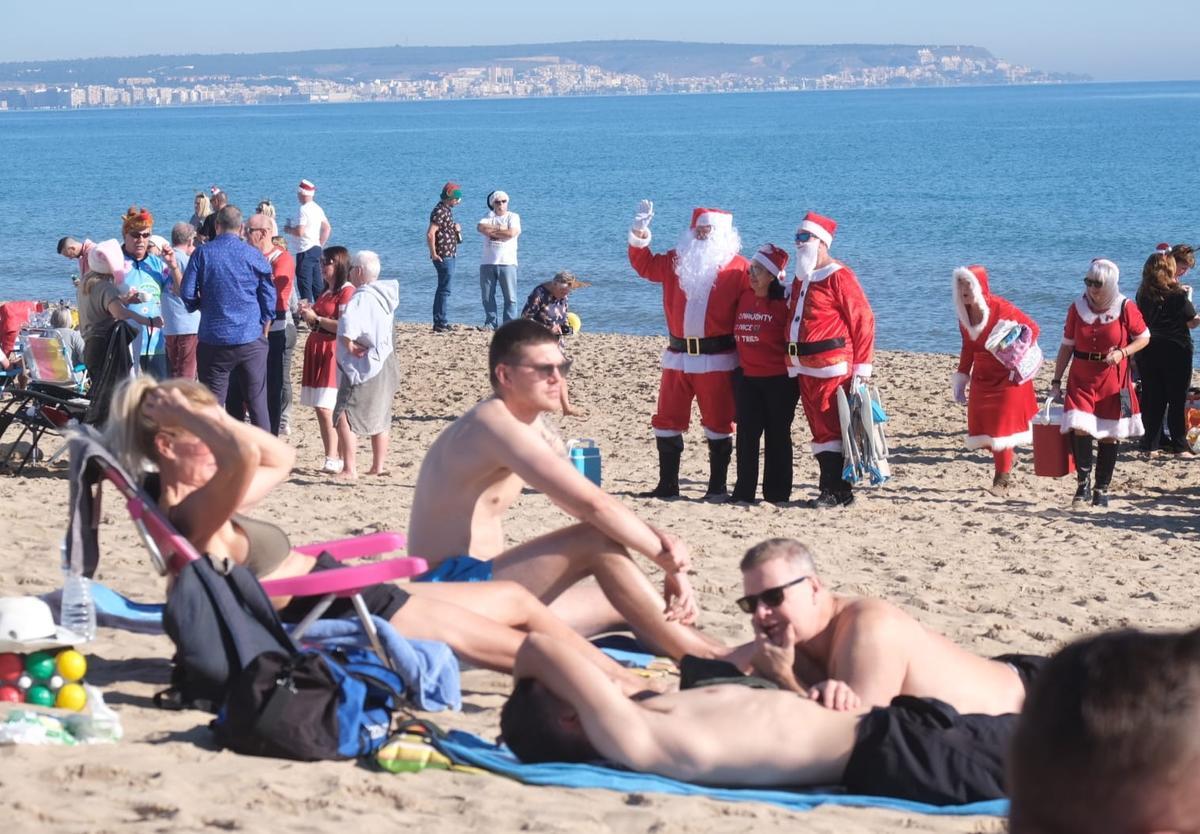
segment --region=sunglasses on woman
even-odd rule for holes
[[[1092,288],[1099,288],[1103,286],[1103,281],[1098,279],[1089,278],[1085,278],[1084,281],[1085,285]]]
[[[760,600],[769,607],[775,608],[781,605],[784,599],[786,589],[805,581],[810,577],[803,576],[785,584],[767,589],[757,594],[751,594],[741,598],[736,601],[737,606],[745,613],[753,613],[756,609]]]

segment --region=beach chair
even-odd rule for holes
[[[67,537],[68,559],[77,560],[86,575],[93,576],[98,562],[98,546],[94,535],[100,519],[99,492],[102,481],[108,481],[125,500],[127,510],[158,574],[175,577],[188,563],[202,556],[174,526],[152,497],[121,467],[93,428],[79,424],[70,433],[72,526]],[[390,653],[385,651],[372,618],[359,592],[370,585],[414,576],[429,569],[425,559],[405,556],[317,572],[303,576],[260,583],[269,596],[318,596],[322,599],[291,632],[297,641],[339,596],[350,598],[363,629],[379,657],[392,668]],[[311,557],[326,552],[339,561],[378,556],[400,550],[405,546],[405,537],[400,533],[386,531],[346,539],[318,542],[294,549]],[[94,496],[88,507],[85,492]]]
[[[18,342],[21,346],[23,370],[29,381],[24,389],[12,390],[10,399],[0,414],[0,438],[6,445],[1,465],[20,475],[29,461],[43,457],[38,443],[47,432],[58,436],[73,423],[84,419],[91,401],[81,394],[87,377],[82,367],[73,366],[60,334],[52,329],[25,328],[21,331]],[[46,461],[53,462],[67,449],[65,441]],[[17,430],[10,440],[5,436],[14,425]],[[13,463],[18,457],[19,463],[14,470]],[[28,438],[28,446],[21,445]]]
[[[887,418],[877,388],[860,381],[849,390],[839,387],[837,391],[837,401],[842,432],[844,465],[842,478],[852,484],[857,484],[866,479],[872,485],[882,484],[890,478],[889,452],[884,427]]]

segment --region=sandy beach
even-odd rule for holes
[[[1006,500],[990,496],[991,456],[964,450],[965,414],[949,395],[952,356],[885,352],[876,356],[876,375],[890,419],[893,479],[883,487],[862,489],[852,509],[819,513],[794,506],[735,507],[701,502],[708,460],[698,423],[688,435],[682,471],[686,501],[661,502],[631,497],[655,483],[656,467],[649,424],[657,393],[659,355],[664,339],[584,333],[572,340],[571,400],[589,413],[585,419],[552,417],[564,437],[595,438],[603,453],[604,488],[621,496],[646,519],[682,536],[692,548],[703,628],[732,643],[750,637],[749,621],[732,602],[741,593],[737,562],[746,547],[767,536],[795,536],[814,546],[822,574],[837,591],[886,597],[968,649],[988,656],[1008,652],[1050,653],[1074,636],[1120,626],[1171,628],[1195,625],[1200,537],[1194,515],[1200,491],[1200,460],[1139,458],[1126,446],[1117,468],[1107,513],[1070,511],[1073,479],[1034,478],[1030,449],[1019,450],[1014,489]],[[150,697],[167,684],[172,646],[167,638],[103,629],[86,651],[92,664],[88,677],[120,713],[126,739],[110,746],[0,748],[0,776],[9,831],[192,831],[204,829],[243,831],[417,830],[714,832],[795,828],[816,832],[1000,832],[1003,822],[989,818],[941,818],[833,807],[797,815],[774,807],[665,796],[526,787],[499,777],[430,771],[414,776],[390,775],[352,762],[311,764],[245,757],[214,749],[204,712],[155,710]],[[407,527],[415,478],[425,448],[448,423],[487,393],[485,332],[464,329],[436,336],[424,325],[399,325],[396,345],[404,379],[395,403],[389,475],[338,486],[317,471],[323,460],[312,412],[296,405],[292,420],[298,463],[291,479],[268,498],[259,514],[280,524],[297,543]],[[66,526],[66,465],[37,465],[20,477],[0,477],[5,548],[0,559],[0,595],[41,594],[61,585],[58,546]],[[106,495],[99,580],[138,600],[162,601],[164,583],[155,575],[120,502]],[[464,711],[430,716],[439,724],[493,737],[509,678],[473,669],[463,674]],[[522,495],[506,529],[512,542],[565,525],[566,516],[541,495]],[[796,498],[812,497],[816,472],[802,415],[796,416]],[[1048,368],[1037,387],[1048,388]]]

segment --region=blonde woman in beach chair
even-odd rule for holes
[[[187,380],[171,380],[159,383],[145,376],[126,381],[117,391],[112,405],[109,438],[127,471],[140,474],[148,463],[157,467],[160,480],[159,509],[197,552],[245,566],[266,586],[284,622],[355,614],[351,601],[338,598],[314,616],[319,599],[297,596],[296,579],[339,567],[336,559],[308,548],[293,551],[286,533],[275,525],[245,514],[289,476],[295,455],[291,447],[271,434],[228,417],[205,387]],[[361,596],[369,613],[387,620],[405,637],[446,642],[460,658],[478,666],[509,673],[526,632],[544,632],[575,647],[624,688],[634,692],[645,688],[643,679],[621,667],[575,633],[526,590],[510,582],[499,588],[450,583],[438,587],[436,596],[423,587],[394,585],[383,581],[362,589]]]

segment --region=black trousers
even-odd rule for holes
[[[784,375],[765,377],[750,377],[739,371],[735,373],[735,394],[737,429],[737,476],[733,500],[754,501],[757,495],[759,447],[764,435],[763,496],[767,501],[780,502],[789,500],[793,484],[791,429],[799,397],[797,380]]]
[[[1135,356],[1142,383],[1141,407],[1145,434],[1142,442],[1143,448],[1153,450],[1159,448],[1164,415],[1173,446],[1182,447],[1186,442],[1186,427],[1185,420],[1186,398],[1192,375],[1192,352],[1181,345],[1164,341],[1156,342],[1152,339],[1149,345]]]

